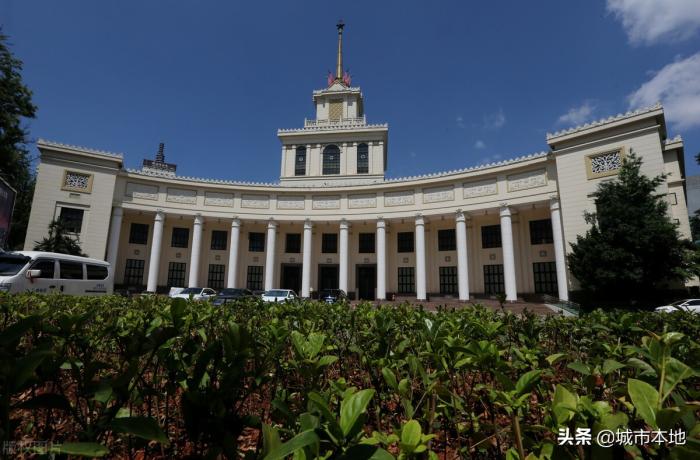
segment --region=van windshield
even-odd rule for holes
[[[15,275],[31,260],[29,257],[21,255],[0,255],[0,276],[11,276]]]

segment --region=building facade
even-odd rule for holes
[[[145,160],[142,169],[125,169],[122,155],[46,141],[37,142],[41,157],[25,250],[45,236],[51,220],[60,219],[78,236],[87,255],[108,260],[113,265],[116,286],[162,292],[171,286],[246,287],[252,289],[291,288],[306,298],[319,289],[341,288],[357,299],[385,299],[393,295],[424,299],[430,296],[451,296],[461,299],[504,292],[510,301],[527,294],[550,294],[565,300],[577,285],[568,272],[565,257],[576,237],[587,232],[584,211],[594,211],[593,193],[600,182],[614,179],[625,156],[632,152],[643,159],[642,172],[650,176],[668,174],[658,192],[668,197],[670,218],[677,220],[682,237],[691,238],[684,182],[684,155],[682,139],[667,137],[663,106],[658,105],[547,135],[547,151],[482,166],[405,178],[385,178],[388,155],[388,125],[367,123],[362,93],[342,70],[342,27],[339,23],[337,69],[325,88],[312,93],[317,118],[304,120],[304,127],[277,131],[282,145],[279,183],[266,184],[202,179],[177,175],[175,165],[166,163],[162,145],[154,160]]]

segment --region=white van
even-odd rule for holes
[[[113,281],[112,270],[109,263],[101,260],[89,258],[49,252],[24,251],[0,252],[0,291],[14,293],[34,292],[39,293],[60,293],[76,295],[96,295],[111,294],[113,290]]]

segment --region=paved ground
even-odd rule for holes
[[[496,310],[500,310],[500,306],[497,300],[487,299],[478,299],[472,300],[467,303],[461,302],[455,299],[449,298],[443,298],[435,299],[428,301],[417,301],[414,299],[402,299],[394,301],[382,301],[381,304],[399,304],[407,301],[414,304],[422,305],[429,310],[436,310],[438,306],[444,306],[456,308],[460,308],[470,304],[480,304]],[[533,303],[522,301],[504,304],[504,309],[514,313],[521,313],[526,309],[529,311],[544,315],[555,314],[553,310],[541,303]],[[358,303],[356,301],[351,303]]]

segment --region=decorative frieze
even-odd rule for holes
[[[149,200],[158,200],[158,187],[156,186],[139,183],[127,182],[126,186],[125,195],[127,198]]]
[[[474,198],[484,196],[494,195],[498,193],[497,182],[496,178],[463,183],[463,198]]]
[[[508,191],[512,192],[545,186],[547,185],[546,169],[540,169],[511,175],[507,176],[508,187]]]
[[[454,187],[450,185],[451,186],[437,187],[427,188],[423,189],[423,203],[432,203],[448,201],[454,201]]]
[[[340,196],[319,196],[314,198],[312,203],[313,209],[340,209]]]
[[[388,192],[384,194],[384,202],[385,206],[396,206],[413,205],[415,201],[414,190],[405,190],[407,191],[392,192]]]
[[[352,209],[365,208],[376,208],[377,204],[376,194],[359,194],[355,195],[348,195],[348,207]]]
[[[304,196],[277,196],[277,209],[293,210],[304,209],[305,207],[305,200]]]
[[[233,207],[234,203],[234,195],[231,193],[209,192],[205,192],[205,198],[204,202],[206,206],[214,206],[229,207]]]
[[[243,194],[241,200],[241,207],[244,208],[269,209],[269,195],[263,195]]]
[[[196,204],[197,190],[174,188],[168,188],[167,190],[166,201],[171,202],[185,204]]]

